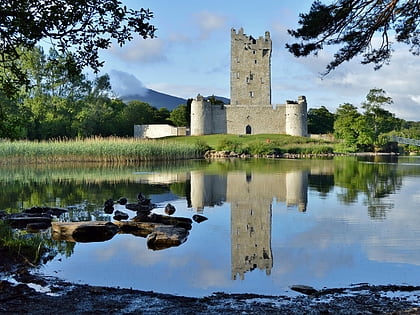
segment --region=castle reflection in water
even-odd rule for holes
[[[296,206],[301,212],[306,211],[307,202],[308,176],[309,170],[297,170],[292,172],[275,174],[270,174],[238,171],[230,172],[224,175],[213,175],[198,171],[190,172],[191,188],[191,206],[199,212],[203,212],[204,207],[213,206],[225,202],[229,203],[231,207],[231,263],[232,279],[244,279],[244,274],[257,268],[265,271],[269,276],[273,265],[273,260],[271,247],[272,205],[273,201],[284,202],[288,206]]]

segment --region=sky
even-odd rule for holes
[[[405,45],[396,46],[390,63],[375,71],[372,65],[360,65],[360,59],[347,62],[325,77],[320,76],[327,64],[332,60],[333,50],[320,52],[317,57],[295,58],[285,48],[285,44],[293,42],[293,38],[288,35],[287,29],[297,28],[299,13],[308,13],[313,0],[250,1],[236,0],[177,0],[121,0],[127,7],[133,9],[148,8],[155,14],[151,22],[157,29],[156,38],[145,40],[138,36],[123,47],[115,46],[101,52],[101,57],[106,63],[101,73],[108,73],[115,93],[119,96],[144,93],[146,88],[183,98],[193,98],[199,93],[206,96],[214,95],[230,97],[230,40],[231,28],[244,28],[244,33],[257,38],[269,30],[273,47],[271,63],[272,79],[272,104],[283,104],[288,100],[297,100],[298,96],[306,96],[309,108],[327,107],[329,111],[334,112],[340,104],[350,103],[358,107],[362,113],[361,105],[370,89],[381,88],[393,99],[394,103],[384,108],[404,120],[420,121],[420,57],[413,56]]]

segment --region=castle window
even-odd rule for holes
[[[254,60],[254,63],[257,64],[257,60]]]
[[[253,52],[254,56],[256,53],[256,51],[254,49]]]
[[[254,74],[250,73],[249,78],[249,80],[253,80],[253,75]]]
[[[249,94],[250,97],[254,97],[254,92],[252,91],[250,91]]]
[[[238,63],[240,63],[240,58],[238,56],[236,59],[237,64]]]
[[[238,71],[236,74],[237,79],[241,78],[240,77],[240,73]]]

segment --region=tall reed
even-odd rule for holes
[[[203,150],[199,145],[192,143],[180,143],[158,140],[142,140],[131,138],[119,138],[113,137],[109,138],[95,137],[94,138],[70,140],[66,139],[58,139],[47,141],[0,141],[0,157],[2,161],[8,161],[12,160],[26,162],[36,162],[41,161],[48,162],[75,161],[116,162],[126,162],[149,161],[160,160],[164,161],[186,159],[199,158],[203,156]]]

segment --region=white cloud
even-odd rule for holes
[[[226,24],[228,19],[226,16],[211,12],[207,11],[202,11],[195,14],[193,18],[198,26],[200,32],[199,37],[200,40],[205,40],[209,38],[212,32],[226,28]]]
[[[155,38],[153,39],[138,39],[134,40],[122,48],[118,48],[114,47],[110,50],[112,54],[127,62],[134,62],[149,63],[165,61],[166,59],[164,42],[161,39]]]
[[[109,74],[112,88],[113,92],[118,96],[136,95],[145,95],[147,90],[141,81],[137,79],[134,75],[122,71],[116,70],[111,70]]]

